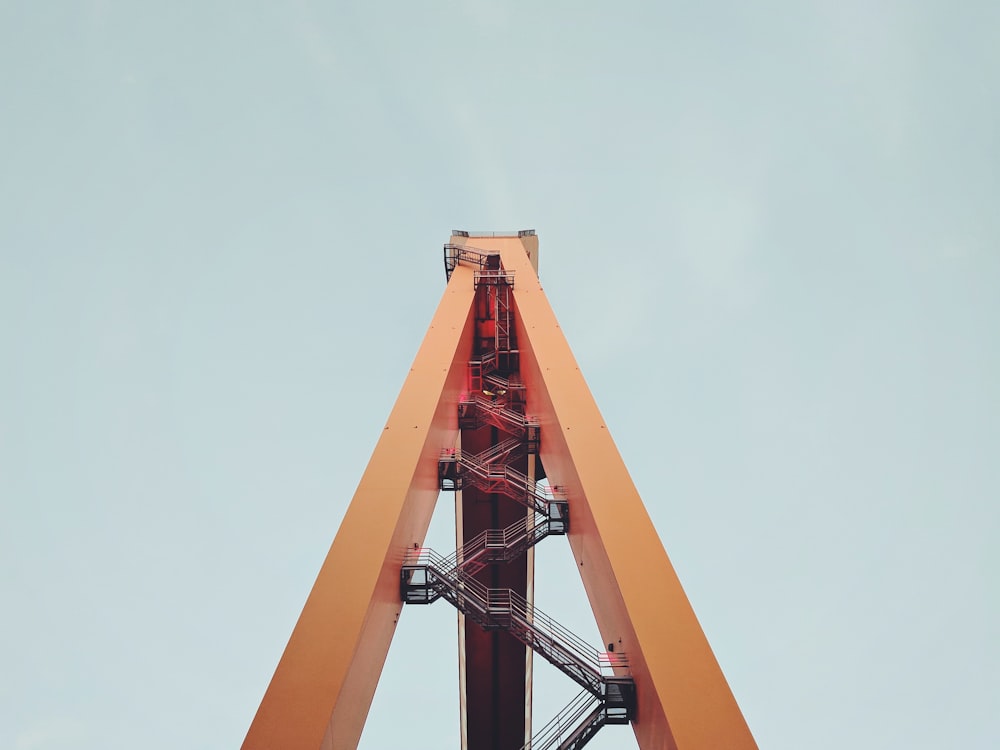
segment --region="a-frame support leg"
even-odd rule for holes
[[[570,502],[570,543],[603,639],[627,653],[638,701],[637,718],[632,724],[640,747],[646,750],[756,750],[757,746],[694,613],[545,296],[521,240],[514,238],[451,238],[454,243],[468,242],[487,250],[500,251],[504,269],[515,272],[514,292],[522,374],[528,392],[528,411],[541,422],[541,459],[551,483],[563,487]]]
[[[438,496],[437,464],[441,449],[454,445],[457,433],[456,404],[465,385],[472,338],[473,273],[462,266],[454,272],[400,394],[242,746],[244,750],[336,750],[357,746],[400,611],[399,576],[405,548],[422,543]]]

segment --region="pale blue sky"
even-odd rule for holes
[[[537,229],[545,289],[761,748],[994,748],[1000,745],[1000,552],[1000,211],[1000,4],[928,2],[720,3],[413,3],[57,2],[0,2],[0,501],[5,521],[0,526],[0,747],[15,750],[167,750],[239,746],[444,287],[440,250],[451,229]],[[457,748],[454,613],[444,604],[404,610],[361,747]],[[539,607],[599,642],[564,548],[557,538],[540,546]],[[576,693],[566,679],[539,673],[541,721]],[[605,728],[593,748],[635,747],[629,729]],[[450,552],[447,515],[435,519],[435,544]]]

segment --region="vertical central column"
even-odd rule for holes
[[[486,630],[470,620],[460,616],[461,680],[464,709],[463,745],[470,750],[518,750],[530,735],[531,651],[505,630]],[[523,413],[525,399],[519,373],[519,361],[511,290],[503,281],[481,281],[476,291],[473,357],[477,361],[475,377],[470,377],[470,397],[502,402],[506,408]],[[457,535],[460,547],[489,529],[503,529],[524,519],[527,509],[511,498],[466,483],[457,502]],[[474,576],[478,582],[489,589],[509,589],[531,602],[533,591],[533,555],[523,554],[510,561],[486,566]],[[462,455],[478,455],[511,437],[496,426],[483,423],[476,428],[461,430]],[[525,453],[504,462],[523,475],[535,476],[535,456]],[[490,252],[493,238],[452,238],[452,242]],[[498,269],[500,257],[494,256]]]
[[[511,750],[523,746],[526,730],[526,647],[504,630],[486,630],[467,618],[464,623],[466,712],[466,731],[470,750]],[[489,529],[504,528],[525,517],[525,508],[509,498],[496,493],[485,493],[476,488],[465,488],[462,494],[462,529],[463,544]],[[490,565],[476,574],[476,579],[490,589],[510,589],[527,598],[528,568],[526,554],[509,562]],[[483,452],[498,442],[497,429],[489,426],[463,434],[462,452]],[[528,457],[522,457],[512,465],[526,474]]]

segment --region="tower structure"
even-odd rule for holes
[[[509,234],[477,234],[455,231],[443,249],[448,286],[243,744],[244,750],[326,750],[356,747],[402,606],[447,601],[459,611],[459,672],[463,747],[473,750],[581,748],[606,724],[631,724],[640,747],[676,750],[751,750],[757,747],[582,376],[538,281],[538,241],[533,230]],[[604,644],[586,644],[536,607],[533,598],[533,548],[547,538],[567,536]],[[533,658],[542,658],[580,685],[581,693],[558,717],[531,732],[531,671]],[[440,491],[454,491],[458,548],[446,556],[422,544]]]

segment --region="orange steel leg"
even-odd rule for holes
[[[405,548],[422,543],[438,496],[437,462],[442,448],[453,446],[457,435],[456,403],[465,386],[472,334],[473,272],[463,266],[455,270],[355,494],[242,746],[244,750],[340,750],[357,746],[400,611],[399,576]]]
[[[527,387],[528,411],[541,421],[541,461],[551,482],[564,488],[570,501],[570,543],[602,637],[627,653],[638,701],[637,716],[632,725],[640,747],[685,750],[748,750],[758,748],[718,664],[542,290],[522,238],[452,238],[450,242],[500,252],[504,268],[515,272],[514,294],[522,377]]]

